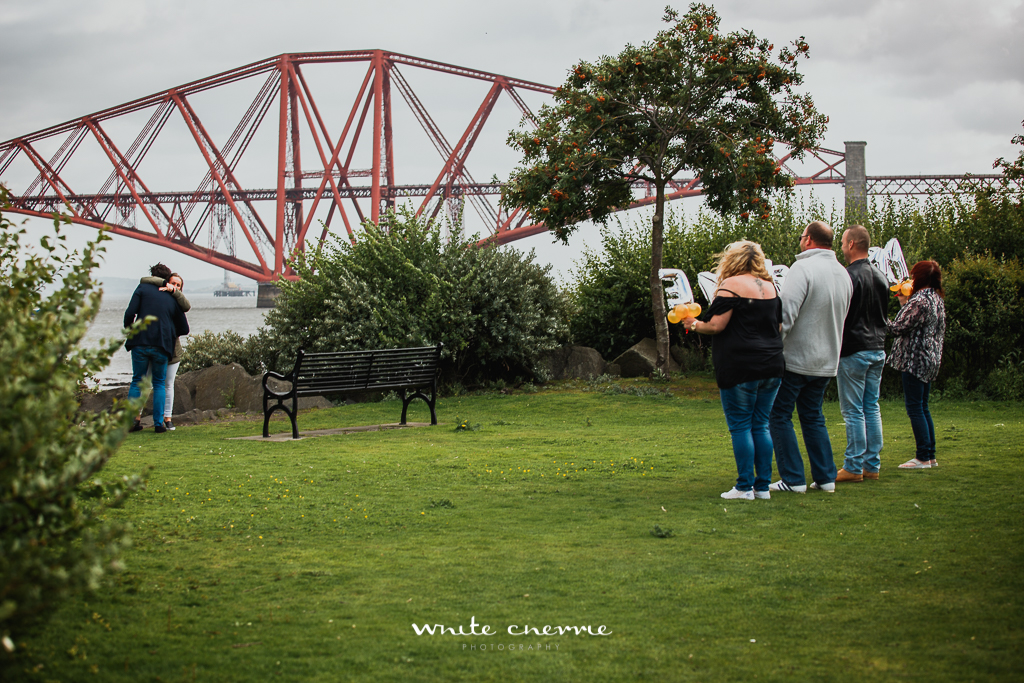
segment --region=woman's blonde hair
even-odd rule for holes
[[[741,240],[728,245],[722,253],[715,255],[717,263],[716,272],[717,278],[716,291],[727,278],[745,274],[750,274],[758,278],[773,283],[772,275],[767,270],[763,251],[759,244],[746,240]]]

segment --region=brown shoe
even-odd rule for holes
[[[835,483],[850,482],[859,482],[863,481],[864,477],[862,474],[854,474],[842,468],[838,472],[835,479]]]
[[[862,475],[864,479],[877,480],[879,479],[879,472],[874,472],[864,471]]]

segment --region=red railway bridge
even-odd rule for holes
[[[293,251],[324,242],[333,225],[354,239],[356,226],[365,220],[376,221],[399,201],[410,202],[417,214],[464,213],[486,241],[503,244],[547,230],[524,210],[503,211],[497,204],[502,188],[496,173],[506,173],[517,159],[503,144],[509,128],[534,120],[528,100],[542,101],[556,89],[547,85],[381,50],[284,54],[163,91],[0,143],[0,179],[11,193],[11,212],[41,218],[66,210],[73,223],[160,245],[263,283],[294,276],[287,263]],[[816,148],[797,168],[781,145],[776,160],[802,185],[845,184],[848,202],[864,203],[868,194],[920,194],[959,191],[966,179],[955,176],[865,176],[864,142],[852,142],[843,152]],[[669,199],[700,195],[701,183],[699,178],[672,182]],[[637,182],[632,208],[653,202],[653,188]],[[470,171],[470,165],[492,171],[492,180],[480,182]],[[995,184],[1001,176],[971,176],[972,183]],[[410,159],[402,168],[414,182],[398,178],[396,159]],[[432,96],[432,115],[412,84]],[[460,132],[447,138],[441,127]]]

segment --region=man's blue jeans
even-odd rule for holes
[[[771,481],[773,445],[768,426],[769,415],[782,378],[772,378],[743,383],[727,389],[720,389],[720,395],[723,409],[730,432],[738,474],[735,489],[747,492],[753,488],[759,491],[767,491]]]
[[[923,382],[908,372],[903,371],[902,375],[905,403],[907,413],[910,420],[916,443],[916,452],[915,457],[920,461],[927,461],[935,459],[935,448],[936,444],[934,427],[928,405],[930,382]]]
[[[166,374],[169,357],[162,349],[152,346],[138,346],[131,349],[131,354],[133,375],[129,390],[128,397],[132,399],[141,395],[140,383],[148,368],[152,369],[153,397],[153,417],[155,425],[163,425],[163,415],[166,398]]]
[[[800,375],[786,370],[770,414],[769,423],[771,437],[773,441],[778,469],[782,480],[790,486],[806,485],[803,462],[792,421],[794,405],[798,413],[813,480],[819,484],[834,482],[837,472],[822,409],[824,394],[831,378]]]
[[[862,474],[864,470],[877,473],[880,468],[880,452],[883,446],[883,432],[878,401],[885,354],[883,350],[865,350],[840,358],[837,377],[838,390],[842,415],[846,424],[847,444],[843,469],[853,474]]]

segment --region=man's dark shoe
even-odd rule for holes
[[[131,432],[135,432],[142,431],[143,428],[140,420],[136,419],[132,427],[127,431]]]
[[[159,424],[154,427],[156,433],[161,434],[159,433],[164,433],[168,431],[167,428],[162,425]]]

